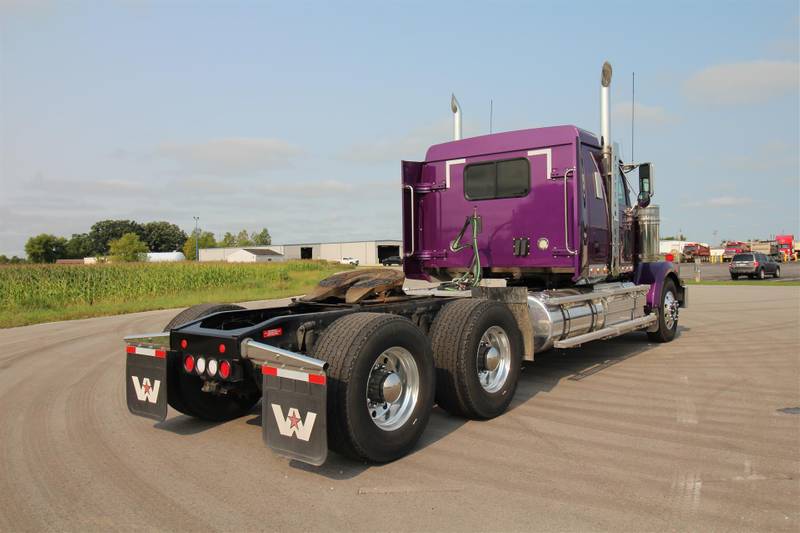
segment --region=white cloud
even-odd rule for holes
[[[693,207],[700,207],[721,208],[743,206],[752,204],[753,202],[752,198],[740,196],[720,196],[718,197],[714,197],[704,201],[690,203],[689,205]]]
[[[737,104],[761,102],[797,91],[800,84],[800,66],[797,62],[781,61],[753,61],[748,62],[714,65],[696,73],[684,82],[684,92],[692,100],[703,103],[718,104]]]
[[[262,193],[274,196],[291,196],[301,198],[326,196],[350,193],[354,188],[353,184],[344,182],[337,180],[329,179],[324,180],[304,182],[288,184],[283,183],[279,184],[267,185],[260,187]]]
[[[724,166],[734,171],[756,173],[760,173],[766,180],[773,176],[786,175],[798,176],[800,172],[800,154],[797,145],[781,140],[774,140],[758,145],[746,144],[738,149],[736,154],[725,158]]]
[[[301,154],[301,149],[280,139],[262,138],[229,138],[191,144],[163,143],[156,150],[157,155],[176,161],[185,171],[199,174],[217,176],[234,176],[251,175],[288,166],[292,158]]]
[[[373,140],[357,144],[352,146],[339,155],[344,160],[360,163],[373,163],[398,162],[403,159],[410,160],[421,160],[431,145],[451,140],[452,130],[452,121],[445,120],[410,132],[406,135],[399,138],[380,140]]]
[[[633,110],[635,118],[636,124],[649,125],[663,125],[675,121],[676,117],[670,114],[663,108],[659,106],[652,106],[636,102]],[[631,102],[622,102],[615,104],[612,108],[612,120],[617,123],[622,123],[629,124],[631,120],[632,109],[631,108]]]

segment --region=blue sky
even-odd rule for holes
[[[800,116],[799,95],[800,8],[797,1],[725,2],[399,2],[329,3],[185,2],[63,3],[0,2],[0,254],[22,254],[26,237],[43,232],[69,236],[106,217],[172,221],[189,231],[197,214],[203,227],[216,233],[269,227],[274,243],[399,237],[400,232],[398,176],[400,159],[420,160],[428,145],[450,138],[449,94],[455,91],[465,111],[464,136],[488,133],[489,100],[494,100],[494,131],[570,123],[597,132],[600,64],[607,59],[614,65],[612,136],[623,144],[625,159],[630,157],[631,72],[636,71],[636,159],[657,164],[655,203],[662,207],[662,236],[682,231],[695,240],[748,239],[789,231],[800,237]]]

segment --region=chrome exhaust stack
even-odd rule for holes
[[[600,127],[601,141],[604,153],[611,150],[610,123],[610,86],[612,75],[612,68],[609,62],[605,61],[603,65],[601,77],[600,104],[601,111],[600,120]]]
[[[451,94],[451,109],[454,115],[453,132],[453,140],[462,140],[462,117],[461,108],[459,103],[454,94]]]
[[[608,190],[607,202],[610,215],[611,231],[611,250],[610,271],[612,276],[617,276],[620,271],[620,254],[621,250],[619,228],[618,184],[616,163],[617,155],[615,154],[610,132],[610,87],[612,76],[612,67],[607,60],[602,66],[600,97],[600,121],[603,167],[603,171]]]

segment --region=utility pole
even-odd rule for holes
[[[198,216],[194,216],[195,224],[195,239],[196,261],[200,262],[199,261],[199,231],[198,226],[199,218]]]

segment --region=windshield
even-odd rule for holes
[[[748,262],[753,261],[753,255],[751,254],[737,254],[733,257],[733,261],[744,261]]]

